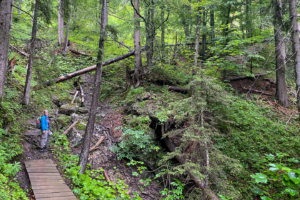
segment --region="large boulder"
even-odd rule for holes
[[[76,128],[72,128],[72,129],[69,134],[69,139],[71,147],[76,147],[80,145],[81,144],[82,144],[84,137],[85,131],[81,130],[77,130]]]
[[[77,104],[66,104],[62,105],[59,109],[59,113],[62,114],[70,115],[74,113],[77,113],[79,109],[79,105]]]

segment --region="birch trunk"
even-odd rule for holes
[[[61,47],[62,43],[62,42],[64,38],[64,25],[63,14],[63,10],[62,6],[63,4],[63,0],[59,0],[58,15],[58,43]]]
[[[281,0],[274,0],[275,9],[274,18],[274,33],[275,45],[276,71],[276,92],[275,97],[283,106],[288,107],[289,103],[288,101],[286,84],[285,77],[286,54],[285,49],[284,35],[281,30],[282,30],[282,5]]]
[[[293,53],[294,65],[296,78],[296,82],[297,100],[297,104],[299,113],[299,117],[300,115],[300,72],[300,53],[299,34],[299,28],[297,22],[297,13],[296,0],[290,0],[289,3],[290,21],[291,27],[292,25],[291,32],[292,39]]]
[[[96,75],[95,76],[94,89],[91,106],[90,109],[88,122],[86,128],[84,142],[80,156],[80,159],[78,164],[81,168],[79,172],[84,175],[86,168],[86,166],[88,161],[88,157],[90,146],[90,141],[94,131],[94,127],[97,109],[98,105],[100,89],[101,80],[102,76],[102,72],[104,49],[105,36],[106,36],[105,30],[107,19],[107,0],[103,0],[102,3],[101,23],[100,34],[99,45],[99,49],[97,59]]]
[[[26,106],[27,105],[29,104],[30,92],[31,81],[32,75],[33,60],[34,56],[35,44],[37,29],[37,22],[38,12],[39,0],[36,0],[35,2],[35,6],[33,20],[32,34],[31,38],[30,47],[30,54],[28,64],[26,80],[25,84],[23,102]]]
[[[134,39],[135,57],[135,66],[133,78],[133,83],[134,87],[138,87],[140,83],[140,76],[139,71],[141,67],[141,54],[140,37],[140,23],[139,18],[140,18],[138,14],[140,12],[139,5],[139,0],[135,0],[134,5],[135,9],[134,13],[135,25]]]
[[[10,40],[11,22],[12,0],[1,0],[0,3],[0,101],[1,101],[3,94],[6,73],[8,62],[9,44]]]

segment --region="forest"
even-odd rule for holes
[[[300,109],[300,36],[299,1],[289,0],[131,0],[0,0],[0,199],[24,200],[67,199],[94,200],[99,199],[166,200],[185,199],[208,200],[281,200],[300,199],[300,142],[299,131]],[[38,125],[47,109],[48,129],[52,130],[47,148],[40,145],[44,133]],[[50,168],[49,162],[58,174],[52,177],[44,172]],[[27,163],[47,163],[40,168]]]

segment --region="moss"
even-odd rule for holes
[[[66,127],[71,119],[71,117],[69,116],[64,115],[60,115],[56,120],[58,124],[59,124],[63,127]]]
[[[77,123],[75,127],[77,128],[75,129],[82,130],[84,131],[86,128],[86,124],[82,123],[84,122],[81,122]]]

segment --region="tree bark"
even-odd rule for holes
[[[146,27],[146,34],[147,32],[146,41],[146,49],[147,65],[148,69],[151,69],[152,64],[154,47],[155,31],[154,16],[155,12],[154,5],[154,1],[152,0],[150,0],[150,5],[147,9],[146,7],[146,22],[147,20]]]
[[[288,101],[286,84],[285,77],[286,54],[285,49],[284,35],[281,30],[282,26],[282,5],[281,0],[274,0],[275,9],[274,18],[274,32],[275,46],[276,72],[276,92],[275,97],[283,106],[288,107],[289,103]]]
[[[135,58],[135,65],[133,79],[133,83],[134,87],[138,87],[140,83],[140,76],[139,71],[141,68],[141,55],[140,36],[140,18],[138,14],[140,12],[139,5],[139,0],[135,0],[134,5],[135,9],[134,14],[135,23],[134,40]]]
[[[202,36],[202,55],[204,61],[206,58],[206,41],[207,39],[206,34],[205,32]],[[203,23],[203,27],[207,26],[206,25],[206,15],[207,11],[203,11],[203,21],[202,19]]]
[[[26,105],[30,104],[29,103],[30,94],[30,90],[32,74],[33,60],[34,56],[35,44],[37,29],[37,20],[38,14],[39,0],[36,0],[35,2],[35,6],[33,20],[32,34],[31,38],[30,49],[30,54],[28,64],[26,80],[25,84],[24,93],[23,103]]]
[[[296,78],[296,82],[297,100],[297,104],[299,115],[300,116],[300,72],[300,53],[299,34],[299,29],[297,21],[298,15],[297,13],[296,0],[290,0],[289,3],[290,21],[291,27],[292,25],[291,32],[292,39],[293,53],[294,65]]]
[[[67,21],[66,33],[65,38],[64,47],[62,55],[65,56],[67,52],[68,48],[68,42],[69,30],[70,18],[70,14],[69,17]]]
[[[3,93],[5,81],[6,72],[8,63],[9,45],[10,39],[11,23],[12,19],[11,18],[12,4],[13,0],[1,0],[0,3],[0,102],[3,96]]]
[[[198,64],[199,48],[200,33],[201,21],[201,12],[200,7],[198,8],[197,19],[196,35],[195,48],[194,62],[194,66],[196,67],[196,69],[198,68]],[[195,70],[193,70],[193,75],[195,75]],[[201,69],[201,66],[200,67]]]
[[[214,11],[213,8],[210,12],[210,20],[211,34],[211,41],[214,40],[215,36],[214,25]]]
[[[91,137],[94,131],[94,127],[97,110],[99,98],[101,80],[102,76],[102,72],[104,49],[104,43],[106,35],[105,30],[107,19],[107,0],[103,0],[102,3],[101,23],[100,34],[99,45],[99,49],[97,59],[96,72],[94,85],[94,89],[91,106],[90,109],[88,122],[86,128],[83,147],[80,155],[80,159],[78,164],[81,168],[79,172],[84,175],[86,168],[86,167],[88,160],[88,155],[90,147],[90,143]]]
[[[64,38],[64,26],[63,11],[63,7],[62,9],[63,4],[63,0],[59,0],[58,15],[58,43],[61,47],[62,43],[62,42]]]
[[[165,60],[165,32],[164,17],[164,9],[162,6],[161,11],[161,46],[162,58],[162,62],[166,61]]]

